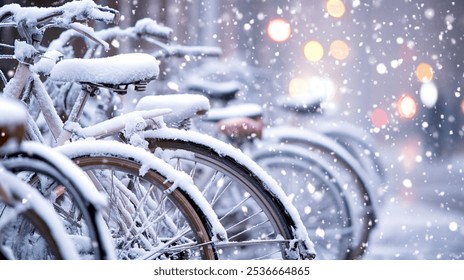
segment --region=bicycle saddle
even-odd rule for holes
[[[251,118],[245,117],[238,117],[236,118],[232,118],[224,119],[218,122],[217,125],[221,133],[232,139],[238,138],[239,139],[247,138],[251,139],[256,137],[261,139],[264,126],[264,123],[262,119],[255,120]]]
[[[298,97],[292,97],[286,96],[277,99],[277,105],[282,108],[293,112],[300,113],[321,113],[321,106],[322,98],[318,97],[309,96],[309,97],[304,96]]]
[[[159,74],[159,61],[151,55],[142,53],[130,53],[128,54],[123,54],[102,58],[80,59],[82,58],[66,59],[58,62],[53,68],[50,74],[50,78],[56,81],[67,82],[73,82],[92,85],[96,87],[106,87],[125,94],[129,85],[136,85],[136,90],[142,90],[149,81],[156,79]]]
[[[136,106],[136,110],[147,110],[167,108],[172,109],[172,113],[167,114],[162,117],[167,124],[178,123],[196,116],[205,114],[210,108],[209,100],[205,96],[192,94],[171,94],[167,95],[145,96],[139,100]]]
[[[212,101],[216,100],[220,100],[226,102],[230,101],[235,99],[236,95],[240,90],[240,84],[234,81],[218,82],[209,81],[201,80],[191,79],[186,82],[186,86],[189,91],[198,92],[208,97]]]
[[[208,114],[204,120],[212,122],[218,122],[222,120],[234,118],[245,118],[258,119],[262,117],[262,109],[259,104],[251,103],[243,103],[245,104],[232,105],[222,108],[214,108],[209,111]]]

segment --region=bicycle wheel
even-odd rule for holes
[[[24,142],[15,151],[6,155],[2,160],[2,165],[9,171],[14,173],[40,192],[53,206],[55,210],[61,218],[68,233],[76,247],[81,259],[114,259],[114,253],[107,228],[102,222],[101,209],[105,204],[104,198],[97,191],[85,174],[67,158],[48,147],[34,142]]]
[[[280,259],[311,259],[315,257],[313,245],[301,220],[297,211],[287,199],[286,195],[273,179],[254,162],[238,150],[229,145],[208,136],[191,131],[164,128],[145,132],[144,137],[149,143],[150,150],[176,168],[189,174],[212,206],[227,231],[230,242],[223,242],[218,245],[218,254],[220,259],[263,259],[267,258]]]
[[[358,160],[364,169],[372,178],[376,178],[378,182],[382,186],[386,184],[386,170],[377,150],[374,146],[374,139],[372,139],[371,135],[359,127],[346,122],[340,122],[330,125],[318,126],[318,131],[333,139],[347,150],[352,156]]]
[[[346,196],[350,201],[350,205],[353,205],[352,209],[353,223],[356,229],[356,245],[352,248],[349,258],[354,259],[360,258],[365,252],[370,235],[378,222],[377,217],[377,205],[379,201],[377,197],[377,193],[372,190],[372,186],[376,186],[375,182],[366,172],[356,159],[341,146],[336,142],[326,136],[307,130],[302,130],[297,128],[284,126],[266,129],[264,137],[266,141],[281,143],[299,146],[303,148],[318,154],[319,158],[331,162],[333,167],[338,173],[346,186]]]
[[[341,181],[328,164],[310,152],[300,147],[287,145],[264,145],[253,152],[250,156],[274,178],[285,190],[298,210],[303,221],[308,230],[315,245],[315,249],[318,254],[318,259],[347,259],[354,242],[354,229],[352,223],[352,215],[349,203],[341,185]]]
[[[78,259],[78,254],[61,221],[57,214],[48,202],[37,190],[26,184],[14,175],[6,171],[0,167],[0,259],[23,260],[28,259],[32,260],[55,259]]]
[[[207,203],[192,183],[188,175],[177,171],[164,162],[142,149],[114,141],[79,141],[56,148],[70,158],[88,174],[99,190],[105,194],[109,202],[109,206],[104,212],[104,221],[110,230],[118,259],[218,259],[214,243],[225,239],[225,232]]]

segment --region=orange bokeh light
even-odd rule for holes
[[[330,46],[330,52],[331,56],[335,58],[335,59],[342,60],[346,59],[348,57],[350,50],[348,46],[344,41],[340,40],[336,40],[332,42]]]
[[[416,72],[416,77],[422,82],[430,82],[433,78],[434,72],[432,66],[426,63],[421,63],[416,67],[415,74]]]
[[[290,23],[286,20],[281,18],[276,18],[271,20],[270,20],[267,27],[267,33],[268,35],[271,39],[272,40],[276,42],[283,42],[289,39],[291,35],[292,31]]]

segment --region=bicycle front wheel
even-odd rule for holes
[[[48,200],[60,217],[79,254],[81,259],[114,259],[114,253],[108,230],[102,222],[101,208],[106,204],[104,198],[95,188],[79,167],[67,158],[51,148],[35,142],[23,142],[16,151],[8,154],[1,161],[4,168],[17,175],[37,190]]]
[[[35,189],[22,181],[11,173],[1,169],[0,165],[0,259],[20,260],[57,259],[78,259],[78,254],[59,217],[53,208],[45,198]]]
[[[187,175],[177,171],[164,162],[142,149],[114,141],[79,141],[56,148],[69,157],[86,172],[100,191],[105,194],[109,202],[109,206],[103,213],[105,223],[109,227],[118,259],[217,259],[215,243],[225,238],[225,233],[215,215],[210,208],[205,207],[206,203]]]

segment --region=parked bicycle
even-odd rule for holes
[[[327,136],[301,127],[281,126],[266,126],[263,122],[265,117],[261,106],[256,104],[242,104],[235,99],[240,90],[240,84],[236,81],[222,81],[206,80],[198,75],[192,78],[188,79],[184,87],[193,92],[206,95],[219,108],[210,110],[207,120],[218,123],[217,128],[237,146],[247,149],[253,154],[260,145],[264,145],[263,151],[258,153],[261,159],[265,153],[270,157],[287,152],[279,152],[279,150],[287,149],[296,150],[295,145],[305,149],[300,151],[301,155],[294,154],[295,161],[306,157],[307,167],[310,171],[315,166],[325,166],[322,170],[327,174],[333,174],[328,178],[337,178],[338,186],[333,195],[341,196],[343,200],[350,200],[342,204],[351,205],[346,212],[351,214],[340,215],[340,221],[332,224],[342,228],[346,225],[341,220],[350,220],[349,225],[352,231],[349,245],[344,243],[337,258],[360,258],[365,252],[370,233],[377,223],[376,216],[377,199],[371,188],[375,181],[352,155],[342,146]],[[333,244],[337,244],[340,235],[338,231],[333,238]],[[227,76],[227,72],[218,72],[211,75]],[[214,131],[214,127],[206,127],[201,131]],[[267,148],[268,143],[274,143],[276,148]],[[323,248],[328,247],[332,249],[341,247],[322,246]],[[285,169],[281,166],[280,170],[294,170],[290,168]],[[292,146],[284,148],[281,144]],[[314,230],[322,231],[317,226]],[[327,242],[327,238],[324,234],[324,241]],[[304,203],[299,207],[307,207]],[[201,69],[196,73],[202,73]],[[346,229],[341,232],[347,233]],[[351,185],[356,187],[346,187]]]
[[[151,121],[145,117],[140,118],[146,121],[138,125],[141,129],[130,132],[120,133],[123,127],[116,127],[108,131],[106,123],[97,123],[94,128],[101,127],[100,131],[90,128],[75,127],[74,133],[83,137],[94,137],[99,138],[120,136],[124,140],[136,145],[143,145],[160,157],[176,166],[177,169],[187,170],[197,186],[202,190],[203,194],[213,206],[228,233],[230,242],[221,242],[217,245],[220,251],[220,258],[240,258],[244,259],[255,258],[314,258],[314,253],[311,242],[297,212],[288,200],[285,194],[273,179],[268,176],[258,165],[238,150],[216,139],[195,132],[166,128],[163,122],[169,119],[189,119],[191,115],[209,109],[209,103],[203,99],[198,102],[187,97],[181,104],[177,97],[166,97],[159,99],[156,95],[137,103],[137,109],[143,111],[163,110],[163,106],[171,107],[175,103],[173,114],[161,113],[163,121]],[[57,64],[52,71],[62,72],[62,67],[76,69],[76,59],[65,59]],[[163,56],[177,55],[184,50],[192,51],[192,48],[181,48],[174,46],[163,52]],[[118,123],[125,114],[108,121],[114,124]],[[205,52],[200,47],[198,52]],[[209,176],[198,175],[200,172]],[[128,114],[136,114],[137,110]],[[236,201],[230,198],[236,196]],[[234,196],[227,196],[229,192]],[[70,68],[69,64],[75,64]]]
[[[313,221],[314,229],[319,235],[320,240],[318,245],[326,251],[333,251],[329,254],[323,253],[328,258],[345,258],[349,256],[359,256],[360,253],[354,248],[350,248],[355,241],[352,240],[353,230],[351,224],[350,210],[344,200],[344,195],[340,196],[340,191],[342,188],[339,184],[337,188],[333,187],[327,189],[325,197],[330,201],[343,201],[333,206],[339,210],[327,211],[327,213],[342,213],[337,218],[342,221],[334,222],[326,222],[325,230],[316,224],[318,223]],[[136,108],[139,110],[146,110],[156,108],[173,108],[176,115],[174,116],[169,115],[163,116],[169,125],[184,128],[183,123],[191,117],[187,114],[181,112],[185,106],[187,111],[195,112],[194,108],[199,111],[205,111],[209,109],[208,102],[200,100],[197,96],[187,95],[178,95],[174,96],[148,96],[144,97],[137,103]],[[159,43],[164,48],[156,53],[162,53],[164,57],[172,56],[176,57],[188,53],[180,51],[187,48],[174,47]],[[115,40],[118,34],[121,36],[139,36],[135,30],[129,33],[125,30],[112,29],[102,33],[107,34],[111,34],[111,36],[104,38],[109,41]],[[314,165],[315,160],[301,150],[297,152],[294,150],[288,151],[287,149],[286,154],[293,153],[295,157],[302,157],[301,155]],[[331,174],[330,171],[319,172],[318,176],[312,175],[312,176],[323,182],[328,180],[332,185],[335,180],[326,179],[320,174]],[[182,165],[177,163],[178,168],[182,168],[188,170],[186,166],[186,159],[183,159]],[[342,230],[336,230],[328,229],[328,227],[342,227]],[[201,51],[203,56],[208,55],[208,49]],[[318,218],[327,220],[324,216],[319,214]],[[327,163],[324,166],[325,170],[330,170]],[[222,85],[214,88],[230,88]],[[114,113],[110,105],[109,115]],[[69,45],[61,41],[58,45]],[[185,100],[186,106],[179,102]],[[280,163],[282,169],[285,163]],[[324,187],[317,186],[320,188],[324,191]],[[196,185],[203,185],[198,183],[198,178]],[[220,208],[224,204],[218,204]],[[327,236],[335,236],[331,239]],[[323,203],[318,203],[321,205],[327,205]],[[69,41],[69,36],[65,36]],[[275,157],[276,152],[271,157]],[[317,173],[314,168],[313,173]],[[334,244],[344,244],[339,246]],[[217,50],[214,54],[218,54]],[[321,169],[321,164],[318,165]],[[335,177],[332,174],[331,178]],[[109,100],[116,100],[112,98]],[[283,148],[276,148],[281,150]]]
[[[3,176],[3,206],[0,217],[0,222],[4,227],[1,246],[10,248],[7,253],[9,258],[22,259],[76,258],[107,259],[114,259],[114,251],[110,239],[108,230],[102,223],[102,210],[106,205],[106,201],[93,187],[92,183],[83,173],[81,169],[76,166],[67,158],[50,148],[41,144],[22,141],[27,121],[27,112],[24,106],[10,99],[0,97],[0,164]],[[14,220],[8,220],[21,212],[26,219]],[[52,247],[38,250],[41,246],[45,246],[44,240]],[[57,226],[56,232],[45,232]],[[24,202],[19,201],[20,197],[24,197]],[[71,249],[66,243],[73,244]],[[37,210],[38,205],[44,210]],[[54,211],[51,215],[49,207]],[[60,217],[58,223],[55,216]],[[9,222],[19,222],[13,225]],[[64,232],[59,227],[66,228]],[[18,212],[14,211],[15,204]],[[12,174],[19,174],[17,178]],[[69,250],[69,254],[62,251]]]
[[[321,214],[317,207],[327,207],[327,203],[321,202],[321,195],[319,201],[309,202],[306,205],[307,209],[310,204],[314,211],[311,215],[312,223],[314,230],[318,229],[319,239],[318,245],[324,252],[319,255],[328,258],[345,258],[350,248],[352,231],[350,227],[351,219],[348,207],[343,201],[343,196],[340,196],[341,186],[327,188],[321,187],[320,182],[316,190],[313,188],[312,192],[317,194],[326,193],[325,198],[333,203],[334,200],[339,202],[332,207],[336,208]],[[189,119],[193,116],[195,111],[202,112],[209,110],[209,101],[199,96],[182,94],[180,95],[146,96],[140,99],[135,106],[137,110],[147,110],[155,108],[172,108],[175,114],[162,116],[166,123],[172,127],[188,129]],[[195,56],[189,47],[167,45],[162,43],[157,43],[163,48],[154,54],[163,54],[157,58],[180,57],[187,56],[191,58]],[[167,159],[183,170],[197,172],[197,169],[206,174],[214,174],[213,171],[205,171],[205,166],[200,166],[196,163],[188,164],[189,159],[185,156],[181,157],[169,153]],[[206,57],[217,56],[219,52],[210,48],[193,47],[197,50],[198,56]],[[306,175],[301,175],[301,170],[299,175],[308,177],[308,172],[318,173],[317,177],[312,174],[312,178],[321,182],[326,181],[333,185],[335,180],[326,179],[324,172],[317,172],[315,166],[313,171],[306,171]],[[112,36],[104,38],[109,41],[115,40],[118,34],[121,36],[127,36],[127,30],[120,31],[112,29],[102,33],[111,35]],[[206,196],[211,196],[214,203],[213,208],[217,205],[218,211],[226,212],[219,209],[224,207],[224,203],[221,204],[214,202],[214,193],[209,194],[205,192]],[[284,151],[290,159],[289,154],[301,157],[302,150],[297,151],[293,150]],[[330,215],[329,213],[340,213],[340,216],[332,215],[332,217],[336,217],[337,221],[327,222],[328,218],[323,214]],[[197,175],[196,184],[200,186],[209,182],[205,179],[205,183],[198,183],[201,178],[208,178],[210,177]],[[192,133],[176,133],[176,138],[184,138]],[[110,115],[114,113],[111,109],[114,106],[109,106],[110,110],[103,110]],[[314,164],[314,159],[307,156],[303,152],[304,157]],[[206,144],[209,140],[209,145],[219,141],[212,139],[205,141]],[[179,163],[172,160],[176,157],[183,160]],[[281,169],[287,164],[286,169],[288,169],[288,163],[280,163]],[[296,189],[299,189],[297,181],[292,183]],[[180,143],[175,146],[179,150],[184,144]],[[326,221],[326,226],[320,226],[320,221]],[[151,88],[162,88],[154,83]],[[132,37],[139,33],[134,31],[130,33]],[[159,145],[161,139],[157,139],[154,145]],[[204,156],[212,152],[204,151]],[[193,152],[192,148],[182,148],[182,150],[189,149]],[[65,45],[63,41],[56,45]],[[235,195],[232,192],[228,197]],[[156,133],[150,135],[158,135],[157,131]],[[275,148],[281,151],[282,148]],[[278,152],[272,155],[273,158]],[[328,170],[327,165],[323,166]],[[251,209],[249,206],[244,209]],[[65,36],[68,40],[70,36]],[[215,144],[213,149],[217,149]],[[338,230],[339,226],[343,230]],[[329,238],[329,236],[334,236],[334,238]],[[115,100],[113,97],[109,100]],[[183,113],[185,111],[190,113]]]
[[[37,72],[43,73],[44,68],[36,63],[30,64],[39,59],[42,54],[38,51],[43,32],[50,26],[77,29],[93,39],[105,44],[95,36],[92,30],[72,20],[97,19],[104,20],[113,19],[116,11],[96,5],[91,1],[81,1],[68,3],[56,8],[44,9],[39,13],[32,9],[6,5],[0,9],[1,26],[12,26],[19,29],[25,41],[16,41],[14,57],[19,63],[14,76],[8,81],[3,94],[11,98],[21,99],[28,104],[28,109],[35,113],[31,99],[35,99],[41,116],[45,119],[51,134],[50,142],[57,146],[56,150],[66,155],[85,170],[98,190],[106,195],[110,205],[103,214],[105,225],[109,227],[112,237],[112,244],[116,250],[117,257],[123,259],[145,258],[150,259],[187,259],[194,258],[217,259],[215,242],[227,240],[225,231],[209,205],[187,175],[175,170],[169,165],[142,149],[122,143],[95,140],[73,141],[71,129],[64,126]],[[99,87],[109,86],[118,89],[128,85],[142,84],[157,75],[157,61],[149,55],[130,54],[126,56],[120,56],[92,62],[98,69],[84,69],[81,76],[75,76],[86,90],[82,91],[80,102],[77,102],[71,120],[77,120],[85,102],[85,97]],[[29,139],[45,143],[44,135],[33,118],[29,116],[26,132]],[[120,75],[109,74],[115,79],[105,80],[108,76],[100,76],[98,71],[119,64]],[[137,70],[140,65],[144,72],[130,71],[125,63],[135,58],[139,63],[132,68]],[[32,24],[24,25],[22,20],[25,15],[29,19],[35,19]],[[133,119],[134,114],[122,120],[122,128]],[[152,119],[165,111],[147,112]],[[68,78],[72,68],[58,72]],[[111,122],[99,127],[107,130],[111,129]],[[88,62],[83,61],[80,67],[86,66]],[[96,85],[92,83],[100,77]]]

